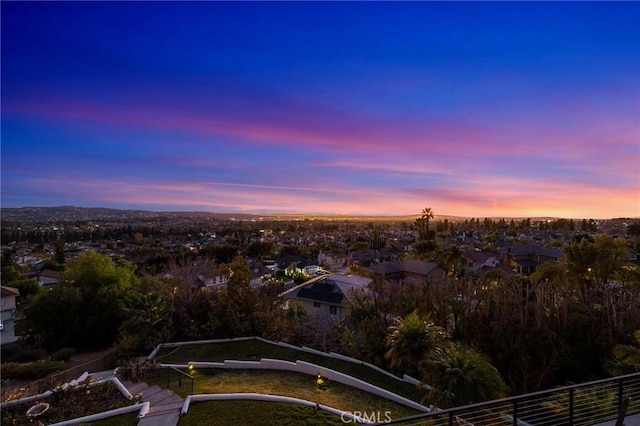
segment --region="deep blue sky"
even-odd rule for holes
[[[430,205],[438,214],[503,216],[544,215],[579,217],[640,216],[640,4],[633,2],[257,2],[2,2],[2,206],[66,204],[176,210],[382,214],[413,214]]]

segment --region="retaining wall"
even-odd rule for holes
[[[326,353],[312,348],[302,346],[302,347],[282,342],[276,342],[259,337],[251,336],[253,337],[245,337],[207,340],[180,342],[166,343],[158,345],[148,357],[148,359],[154,358],[158,351],[163,348],[172,348],[185,345],[204,344],[227,343],[237,341],[257,340],[266,344],[270,344],[289,349],[309,353],[316,355],[340,360],[353,363],[359,365],[365,366],[396,380],[406,382],[415,385],[421,386],[428,390],[432,390],[431,386],[422,383],[418,380],[405,374],[403,377],[400,377],[372,364],[340,354],[333,352]]]
[[[186,368],[190,366],[197,368],[249,369],[262,369],[281,370],[306,374],[316,377],[319,373],[324,378],[359,389],[390,400],[413,409],[424,412],[430,412],[428,407],[384,389],[354,377],[348,375],[322,366],[299,360],[295,362],[263,358],[259,361],[242,361],[226,360],[223,362],[190,362],[186,365],[162,364],[158,366],[163,367]]]
[[[48,426],[62,426],[93,422],[106,419],[107,418],[131,412],[139,411],[137,418],[139,419],[148,413],[150,404],[148,402],[144,402],[107,411],[66,421],[55,423]]]

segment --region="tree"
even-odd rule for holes
[[[309,318],[306,310],[301,302],[293,300],[286,301],[281,298],[260,291],[258,298],[260,306],[255,312],[254,317],[254,321],[258,330],[256,334],[273,341],[292,343],[298,343],[303,329],[309,322]],[[258,289],[263,290],[268,286]]]
[[[214,261],[205,259],[198,262],[194,262],[187,259],[177,259],[173,258],[169,260],[168,271],[170,278],[163,280],[166,287],[166,292],[171,295],[173,327],[176,339],[185,340],[201,339],[207,337],[204,333],[204,326],[210,319],[213,314],[210,306],[214,297],[213,292],[198,290],[195,284],[203,277],[211,277],[220,272],[217,268]]]
[[[22,279],[23,278],[20,272],[20,269],[18,265],[15,261],[13,254],[10,250],[6,250],[2,252],[1,270],[0,275],[2,279],[2,284],[6,286],[10,286],[14,282]]]
[[[430,239],[430,228],[429,230],[430,221],[434,216],[432,209],[426,206],[422,211],[420,217],[416,220],[416,224],[418,228],[418,239]]]
[[[382,365],[383,356],[386,351],[385,340],[387,329],[387,325],[383,315],[376,304],[376,300],[371,296],[363,292],[354,292],[349,300],[347,307],[347,323],[350,329],[354,330],[359,339],[354,339],[356,338],[347,332],[343,337],[343,341],[349,355],[378,365]]]
[[[126,262],[118,267],[109,257],[90,251],[71,261],[62,276],[63,282],[46,291],[35,296],[27,313],[27,321],[31,323],[35,332],[43,335],[49,346],[105,347],[111,344],[116,337],[121,323],[128,318],[123,309],[126,298],[138,290],[138,280],[134,273],[134,266]]]
[[[499,373],[484,355],[471,347],[461,344],[454,344],[441,348],[437,348],[429,353],[420,365],[423,381],[434,388],[428,394],[429,400],[440,407],[449,407],[465,405],[492,399],[504,398],[506,394],[506,386]]]
[[[326,312],[309,315],[307,324],[305,324],[303,340],[303,344],[325,352],[336,351],[341,347],[344,326],[330,315]]]
[[[387,343],[388,350],[385,357],[391,361],[391,368],[403,368],[417,369],[419,363],[425,356],[429,352],[433,350],[446,341],[447,335],[444,329],[434,324],[429,315],[420,316],[416,310],[403,318],[396,318],[393,325],[388,328]]]
[[[457,276],[461,273],[464,263],[465,259],[465,255],[464,251],[460,249],[457,245],[450,245],[442,251],[440,257],[440,261],[450,275]]]
[[[135,293],[129,296],[126,300],[123,309],[129,318],[120,325],[121,337],[130,342],[135,342],[129,349],[135,351],[143,352],[150,350],[160,343],[167,341],[171,334],[171,328],[172,324],[171,313],[169,302],[158,293],[149,292],[147,293]],[[124,337],[129,335],[131,339]]]
[[[267,258],[272,255],[274,248],[273,242],[265,241],[257,241],[250,244],[247,249],[247,255],[251,258],[260,259]]]
[[[78,337],[80,333],[82,317],[77,314],[84,309],[82,295],[79,289],[70,285],[60,284],[48,291],[43,291],[34,297],[30,306],[26,312],[26,318],[30,335],[40,336],[45,347],[58,347],[73,346],[78,343]]]
[[[93,296],[105,289],[123,290],[128,288],[132,288],[137,283],[137,279],[134,274],[135,266],[127,262],[117,266],[111,258],[93,251],[88,251],[69,263],[67,270],[62,275],[63,281],[72,285],[80,289],[83,294],[87,296]]]
[[[634,336],[636,346],[628,345],[624,345],[620,344],[615,346],[612,351],[612,360],[604,366],[608,372],[615,376],[640,372],[640,330],[636,330]]]
[[[436,240],[419,240],[412,246],[411,256],[419,260],[432,261],[437,251],[439,246]]]
[[[66,257],[64,249],[64,242],[61,240],[57,240],[55,243],[55,250],[54,259],[57,264],[61,265],[65,263],[66,261]]]
[[[227,288],[232,301],[235,303],[240,303],[247,300],[249,298],[251,291],[250,283],[252,275],[248,262],[241,256],[236,256],[231,263],[223,267],[223,273],[229,277],[227,284]]]
[[[2,285],[16,288],[19,290],[20,296],[22,301],[29,300],[33,294],[34,295],[40,292],[41,288],[37,281],[38,280],[25,278],[21,273],[20,268],[14,259],[13,253],[9,250],[5,250],[2,254],[1,266],[2,265],[0,274],[2,281]]]
[[[202,249],[200,254],[203,256],[214,259],[217,263],[222,264],[231,262],[235,256],[237,256],[239,249],[236,245],[224,244],[220,245],[216,244],[209,244]]]
[[[256,294],[250,285],[251,273],[248,262],[241,256],[237,256],[231,263],[222,267],[222,273],[228,277],[227,288],[217,293],[211,303],[211,313],[208,326],[216,337],[236,337],[256,334],[258,327],[256,319],[257,305],[258,301]]]
[[[594,241],[584,237],[579,242],[573,241],[563,250],[569,279],[579,292],[582,300],[586,301],[592,293],[603,289],[620,269],[628,258],[627,244],[626,240],[619,238],[614,239],[605,235],[598,235]]]
[[[640,236],[640,222],[636,222],[627,226],[627,234],[631,236],[637,237]]]
[[[43,291],[36,279],[20,279],[22,280],[13,281],[9,286],[18,289],[20,295],[21,301],[27,301],[31,299],[35,295]]]

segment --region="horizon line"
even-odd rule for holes
[[[382,214],[359,214],[337,213],[316,213],[308,212],[304,213],[286,212],[244,212],[224,211],[194,210],[174,210],[134,208],[126,208],[102,206],[57,205],[55,206],[20,206],[0,207],[0,211],[12,209],[14,210],[29,209],[55,209],[70,208],[85,209],[89,210],[94,209],[104,209],[125,212],[130,211],[157,213],[190,213],[222,215],[269,216],[288,216],[292,217],[299,216],[333,217],[350,218],[383,218],[394,219],[421,217],[421,213],[409,214],[388,215]],[[434,218],[479,219],[519,219],[558,220],[562,219],[569,220],[610,220],[623,219],[640,220],[640,217],[631,217],[621,216],[604,218],[596,217],[566,217],[537,215],[537,216],[463,216],[448,214],[438,214],[434,213]]]

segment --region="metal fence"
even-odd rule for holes
[[[627,415],[640,413],[640,373],[633,374],[552,389],[523,395],[443,410],[392,420],[383,424],[410,426],[547,426],[565,425],[572,426],[589,426],[617,419],[622,406],[626,407]]]

